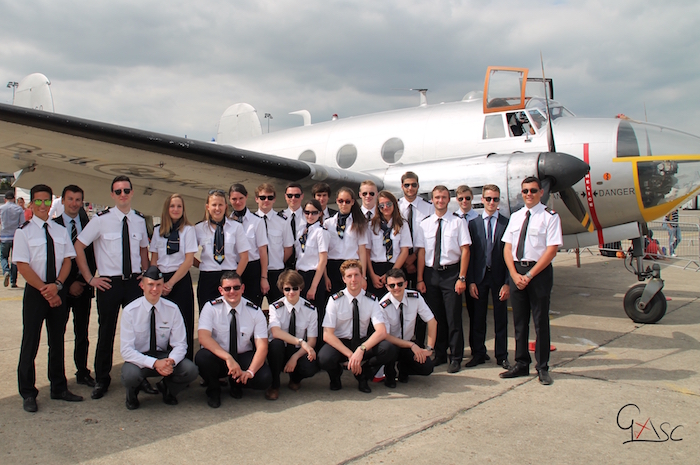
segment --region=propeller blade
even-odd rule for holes
[[[556,152],[556,149],[554,139],[549,101],[546,85],[546,80],[542,52],[540,52],[543,85],[544,89],[545,103],[546,101],[547,125],[548,147],[550,152]]]
[[[593,232],[594,226],[591,218],[585,209],[579,197],[572,187],[568,187],[559,192],[562,200],[567,208],[588,232]]]

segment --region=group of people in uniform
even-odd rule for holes
[[[68,390],[64,364],[64,335],[70,311],[74,314],[76,382],[93,388],[91,397],[98,400],[110,391],[115,336],[121,307],[120,350],[124,363],[121,374],[128,409],[139,408],[138,393],[162,394],[165,404],[178,404],[177,395],[200,375],[209,407],[220,407],[222,387],[227,386],[231,397],[240,399],[244,388],[263,390],[270,401],[279,398],[282,372],[288,373],[290,390],[299,390],[302,380],[324,369],[329,375],[331,391],[342,389],[343,370],[353,372],[361,392],[372,392],[369,383],[383,366],[386,386],[393,389],[412,375],[428,376],[439,364],[447,364],[448,374],[461,370],[465,343],[462,321],[463,298],[468,308],[471,357],[464,366],[473,367],[489,361],[485,345],[489,293],[494,305],[495,355],[503,379],[529,375],[528,329],[531,314],[537,334],[535,356],[540,383],[551,384],[548,367],[550,343],[548,312],[552,280],[551,262],[563,241],[559,216],[540,203],[543,192],[537,177],[522,180],[523,208],[507,218],[499,214],[500,187],[488,184],[482,188],[483,214],[471,209],[472,191],[467,185],[455,189],[460,211],[448,214],[450,191],[443,185],[434,186],[430,201],[420,198],[418,174],[409,171],[402,176],[402,199],[366,180],[360,186],[359,195],[345,186],[336,192],[337,211],[330,210],[331,189],[325,182],[313,186],[311,199],[305,199],[301,184],[289,183],[285,189],[286,211],[272,210],[277,194],[272,184],[260,184],[253,193],[259,209],[254,214],[247,207],[249,193],[243,184],[233,184],[227,192],[213,188],[206,197],[204,220],[193,226],[188,219],[183,198],[174,193],[165,200],[160,222],[149,239],[144,216],[131,208],[134,189],[128,176],[116,176],[110,186],[114,205],[89,219],[83,208],[84,191],[76,185],[66,186],[61,195],[64,212],[50,219],[53,192],[48,185],[35,185],[30,192],[33,217],[15,231],[13,261],[27,283],[23,300],[23,334],[18,371],[19,388],[25,411],[37,412],[34,363],[44,320],[48,331],[50,398],[78,402],[84,399]],[[96,294],[99,327],[93,375],[87,366],[90,305]],[[509,363],[507,348],[507,298],[512,302],[516,344],[515,364]],[[190,270],[193,265],[200,269],[197,289],[199,350],[194,354],[195,298]],[[269,318],[260,308],[265,295],[269,303]],[[147,379],[160,376],[154,388]]]

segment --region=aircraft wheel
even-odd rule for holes
[[[631,319],[636,323],[652,324],[658,322],[665,314],[667,307],[667,303],[665,297],[661,291],[656,293],[644,310],[639,307],[639,303],[646,284],[637,284],[629,289],[624,298],[624,308],[627,315]]]

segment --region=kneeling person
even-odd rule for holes
[[[121,321],[120,344],[121,354],[125,362],[122,368],[122,382],[126,389],[126,407],[130,410],[137,409],[140,405],[137,395],[146,377],[163,376],[156,386],[163,396],[164,403],[175,406],[178,402],[176,395],[198,377],[198,369],[190,360],[185,358],[187,351],[186,331],[184,321],[177,305],[165,299],[161,299],[164,283],[163,275],[156,266],[150,266],[139,283],[144,293],[142,297],[138,298],[124,308]]]
[[[229,375],[230,396],[241,399],[243,386],[258,390],[266,390],[272,384],[272,375],[269,367],[265,362],[268,352],[268,342],[267,323],[264,315],[257,305],[242,297],[244,287],[238,274],[232,271],[224,271],[221,277],[219,289],[222,297],[205,304],[199,318],[198,338],[202,347],[195,356],[195,361],[204,380],[208,383],[206,393],[209,407],[219,408],[221,387],[219,383],[219,378]]]
[[[266,392],[266,399],[273,400],[278,399],[279,391],[281,370],[289,374],[289,388],[296,391],[300,388],[301,379],[312,377],[318,370],[315,348],[317,340],[318,330],[317,312],[314,306],[299,296],[304,287],[303,277],[296,270],[286,270],[279,277],[277,284],[284,297],[271,305],[269,310],[269,324],[270,336],[268,360],[272,374],[272,385]]]
[[[372,379],[380,367],[396,359],[398,350],[394,345],[384,340],[386,336],[386,331],[383,313],[375,296],[367,293],[362,288],[364,281],[361,262],[357,260],[347,260],[341,264],[340,269],[342,278],[347,287],[329,298],[323,323],[323,336],[326,344],[321,348],[318,357],[320,367],[329,373],[331,390],[342,390],[341,378],[344,362],[347,362],[347,368],[352,371],[359,383],[358,388],[361,392],[370,393],[368,380]],[[370,322],[373,326],[374,332],[370,332]]]

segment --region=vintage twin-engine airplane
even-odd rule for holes
[[[420,106],[312,124],[308,111],[293,112],[303,117],[303,126],[263,135],[256,109],[246,103],[230,106],[221,117],[216,144],[54,114],[47,77],[37,74],[28,76],[16,88],[15,105],[0,105],[0,155],[4,171],[14,171],[20,188],[46,182],[59,192],[67,182],[82,185],[93,203],[110,204],[108,184],[116,174],[129,174],[136,189],[135,207],[149,214],[158,215],[165,195],[179,191],[187,200],[191,210],[202,204],[209,189],[241,182],[250,188],[271,181],[281,191],[285,183],[296,180],[306,188],[321,180],[335,188],[345,185],[356,188],[362,180],[371,179],[380,187],[400,194],[400,176],[409,169],[419,174],[422,194],[428,194],[434,185],[443,184],[452,189],[466,183],[474,189],[478,206],[481,186],[492,182],[502,187],[501,211],[506,215],[522,206],[520,183],[525,176],[536,175],[544,182],[547,203],[559,212],[563,225],[565,248],[576,248],[633,238],[634,271],[640,281],[651,278],[647,283],[631,287],[625,298],[625,311],[635,322],[657,322],[667,310],[658,269],[644,269],[642,237],[646,222],[663,216],[700,189],[700,138],[664,127],[625,119],[580,119],[554,100],[551,79],[527,79],[528,69],[489,67],[482,92],[471,92],[458,102],[428,105],[423,89]]]

